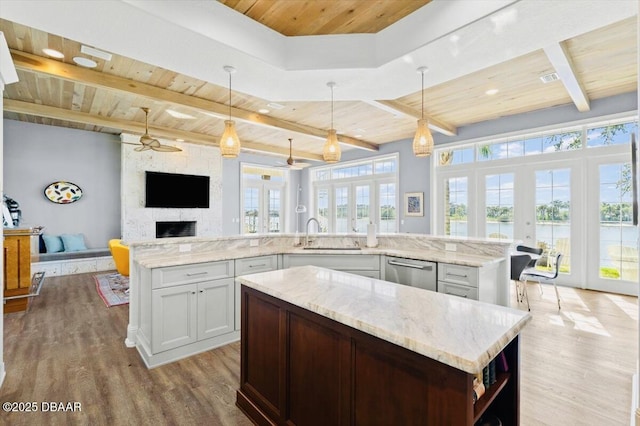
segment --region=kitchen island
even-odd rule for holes
[[[237,277],[241,285],[241,381],[236,403],[256,424],[441,424],[472,425],[485,413],[494,413],[506,424],[517,425],[519,420],[519,333],[531,317],[524,312],[313,266],[305,266]],[[502,353],[508,367],[506,371],[498,373],[496,381],[475,404],[473,396],[473,378]]]

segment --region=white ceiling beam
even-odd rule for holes
[[[561,42],[546,46],[544,51],[566,89],[569,95],[580,112],[585,112],[590,110],[590,101],[581,84],[577,77],[571,57],[566,48],[565,44]]]
[[[397,116],[399,114],[417,119],[421,118],[421,112],[410,107],[395,100],[367,100],[363,101],[368,104]],[[428,122],[428,127],[433,130],[447,136],[453,136],[457,135],[457,128],[450,124],[442,121],[436,118],[424,115]]]

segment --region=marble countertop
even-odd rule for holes
[[[313,266],[298,267],[236,277],[241,284],[367,333],[471,374],[479,373],[523,328],[532,318],[527,312],[457,297]]]
[[[343,250],[314,248],[313,251],[302,247],[264,246],[260,247],[253,247],[223,250],[214,250],[203,252],[187,252],[177,254],[173,253],[167,256],[159,252],[134,259],[142,266],[148,268],[155,268],[236,259],[277,254],[331,254],[335,255],[354,254],[364,254],[387,255],[412,259],[448,263],[476,267],[483,267],[493,265],[503,261],[505,257],[493,257],[434,250],[406,250],[379,248],[368,248],[364,247],[359,250],[347,249]]]

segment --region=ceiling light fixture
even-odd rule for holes
[[[42,49],[42,52],[51,57],[57,58],[60,59],[64,58],[64,54],[54,49],[49,48],[46,48]]]
[[[489,89],[485,91],[485,94],[491,96],[496,94],[500,91],[499,90],[494,88],[495,89]]]
[[[270,110],[265,108],[262,108],[257,111],[261,114],[267,114],[271,111]]]
[[[239,155],[240,149],[240,142],[235,129],[235,124],[231,116],[231,74],[236,71],[234,67],[228,65],[223,67],[224,71],[229,74],[229,119],[225,121],[225,129],[220,141],[220,147],[222,158],[235,158]]]
[[[323,150],[323,158],[325,162],[330,163],[335,163],[339,161],[341,157],[341,149],[337,139],[337,133],[333,126],[333,110],[334,104],[333,93],[333,89],[337,84],[334,82],[328,82],[327,85],[331,90],[331,127],[325,144]]]
[[[430,156],[433,150],[434,143],[433,138],[428,126],[428,120],[424,118],[424,75],[428,68],[423,66],[418,68],[417,71],[421,73],[422,81],[422,89],[421,93],[422,97],[421,118],[417,121],[418,127],[413,142],[413,152],[416,157],[426,157]]]
[[[97,62],[91,59],[83,57],[78,56],[73,58],[73,61],[77,64],[84,67],[89,68],[93,68],[97,67]]]

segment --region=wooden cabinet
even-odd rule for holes
[[[365,276],[378,279],[380,278],[380,256],[369,254],[285,254],[283,257],[283,268],[311,265]]]
[[[241,378],[236,403],[256,424],[309,425],[472,425],[487,411],[497,415],[505,425],[519,425],[519,339],[517,335],[504,350],[509,367],[509,373],[500,373],[497,381],[474,405],[473,398],[473,374],[452,367],[250,288],[242,286]]]
[[[12,229],[4,229],[4,297],[22,296],[30,294],[31,282],[31,261],[30,242],[32,234],[30,230]],[[4,305],[4,313],[19,312],[27,309],[30,297],[22,297],[24,298],[8,299]]]
[[[238,340],[240,335],[235,329],[235,301],[234,260],[148,269],[139,267],[141,278],[141,325],[138,335],[141,344],[138,349],[148,367],[153,367]]]

